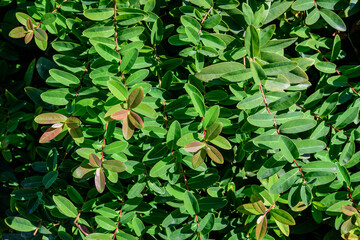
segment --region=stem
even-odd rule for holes
[[[359,93],[347,82],[348,87],[359,97],[360,97]],[[322,54],[323,59],[327,62],[330,62],[318,48],[317,52],[318,50],[318,53]],[[336,69],[335,70],[336,72],[340,77],[341,73]]]
[[[201,29],[202,25],[206,18],[210,13],[213,8],[213,6],[212,6],[205,15],[202,20],[200,24],[201,25],[199,30],[198,33],[199,35],[201,33]]]
[[[101,156],[101,164],[103,161],[104,150],[103,152],[104,149],[106,140],[106,136],[105,136],[107,131],[108,123],[108,121],[105,126],[104,136],[102,145]]]
[[[168,127],[168,119],[165,109],[166,102],[164,100],[163,105],[163,111],[165,123],[165,128],[167,131]]]
[[[122,206],[124,201],[122,199],[122,202],[120,212],[118,218],[117,225],[113,235],[113,240],[115,240],[116,234],[118,230],[121,217],[122,213],[123,209],[122,211]]]
[[[75,99],[78,95],[78,91],[79,91],[81,87],[81,83],[83,82],[83,79],[85,75],[88,71],[90,65],[90,61],[88,61],[86,65],[85,69],[82,75],[80,80],[80,84],[78,88],[77,87],[76,92]]]
[[[329,126],[338,132],[342,131],[340,130],[329,123],[328,123],[323,119],[317,115],[313,113],[310,112],[315,118],[324,122]],[[309,111],[309,110],[305,108],[298,104],[295,104],[300,108],[304,111],[304,112]],[[350,136],[344,133],[344,134],[349,140]]]
[[[262,95],[263,101],[267,110],[269,114],[273,114],[272,113],[269,107],[266,99],[265,94],[263,90],[261,82],[260,83],[259,87]],[[293,159],[294,162],[298,168],[300,172],[303,179],[304,183],[306,182],[304,175],[301,168],[298,164],[296,160],[297,159]],[[280,132],[277,124],[275,118],[271,119],[273,120],[274,126],[278,135],[282,135],[281,134]]]

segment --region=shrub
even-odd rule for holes
[[[360,139],[359,116],[359,61],[357,36],[360,5],[358,1],[332,0],[286,0],[278,1],[198,0],[176,1],[165,0],[51,1],[2,0],[3,16],[0,61],[3,98],[0,103],[0,133],[2,160],[1,180],[3,188],[1,233],[3,239],[227,239],[357,239],[360,231],[360,216],[357,208],[360,197],[359,153],[356,148]]]

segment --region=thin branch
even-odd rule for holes
[[[359,93],[347,82],[348,87],[359,97],[360,97]],[[319,49],[317,49],[318,53],[322,54],[322,58],[327,62],[330,62],[325,56]],[[336,72],[340,77],[341,73],[337,70],[339,69],[335,69]]]
[[[329,123],[327,122],[323,119],[317,115],[313,113],[309,110],[305,108],[298,104],[296,104],[297,106],[305,112],[308,111],[310,111],[311,116],[312,115],[317,119],[322,121],[326,123],[324,124],[326,124],[335,130],[335,131],[340,132],[341,130],[335,127]],[[350,136],[344,133],[344,134],[349,140]]]
[[[117,225],[113,235],[113,240],[115,240],[117,231],[118,231],[119,227],[119,225],[122,213],[123,209],[122,211],[122,206],[124,202],[122,199],[122,202],[120,212],[118,218]]]
[[[352,202],[354,207],[357,208],[356,204],[352,196],[352,194],[349,186],[347,186],[347,189],[349,194],[349,198],[350,198]]]
[[[259,87],[262,95],[263,101],[267,110],[269,114],[272,114],[265,96],[261,82],[260,83]],[[302,178],[305,184],[306,181],[303,173],[301,168],[298,164],[296,160],[297,159],[293,159],[294,162],[298,168],[301,174]],[[275,118],[271,119],[273,120],[274,126],[278,135],[282,135],[281,134],[280,132],[277,124]]]
[[[198,32],[199,35],[201,32],[201,28],[203,23],[207,17],[210,13],[213,8],[213,6],[211,7],[210,8],[203,18],[200,24],[200,28]]]

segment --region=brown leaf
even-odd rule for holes
[[[61,114],[57,113],[44,113],[35,117],[34,121],[39,124],[52,124],[65,122],[67,119],[67,117]]]
[[[193,142],[188,144],[184,146],[184,150],[188,152],[197,152],[201,149],[205,147],[206,144],[202,142],[196,141],[198,142]]]
[[[117,120],[125,119],[127,116],[129,112],[129,110],[122,110],[118,111],[112,114],[111,117],[112,119]]]
[[[129,109],[137,107],[141,102],[144,96],[144,92],[142,87],[137,87],[131,92],[128,98],[128,105]]]
[[[27,30],[22,26],[18,26],[20,27],[17,27],[13,29],[9,32],[9,36],[12,38],[21,38],[25,37],[25,36],[27,32]]]
[[[354,215],[355,214],[359,212],[354,207],[346,205],[347,206],[343,206],[342,205],[341,210],[345,215],[350,216]]]
[[[221,133],[222,129],[222,123],[220,122],[216,122],[210,126],[206,131],[205,139],[208,141],[210,141],[216,138]]]
[[[126,139],[124,140],[129,140],[132,136],[134,132],[135,127],[134,127],[128,119],[128,117],[123,120],[123,122],[122,129],[124,138]]]
[[[48,36],[46,32],[44,32],[46,31],[40,28],[36,28],[34,31],[35,35],[35,38],[39,40],[40,41],[46,41],[48,40]]]
[[[266,233],[267,227],[267,220],[266,215],[262,215],[257,219],[256,234],[256,239],[259,240],[263,239]]]
[[[192,158],[192,165],[194,168],[198,168],[204,161],[206,156],[206,151],[203,149],[201,149],[195,153]]]
[[[129,115],[128,116],[129,120],[132,124],[134,126],[139,129],[143,128],[144,126],[144,125],[143,121],[139,115],[131,111]]]
[[[95,168],[89,164],[85,164],[83,165],[82,165],[75,169],[75,171],[73,173],[73,177],[78,178],[82,178],[90,176],[93,172],[94,172]]]
[[[39,143],[45,143],[50,141],[55,138],[55,137],[61,133],[63,128],[62,127],[56,128],[51,127],[47,129],[40,138]]]
[[[210,145],[207,145],[206,149],[205,147],[208,156],[215,162],[219,164],[223,164],[224,162],[224,160],[222,154],[214,147]]]
[[[344,234],[345,234],[349,232],[353,229],[355,225],[356,218],[357,217],[353,216],[348,219],[349,220],[344,221],[342,225],[341,226],[341,233]]]
[[[78,118],[74,117],[69,117],[65,122],[65,123],[68,127],[74,129],[72,128],[76,128],[80,127],[81,123],[81,122]]]
[[[104,191],[105,187],[105,176],[103,171],[102,168],[97,168],[95,174],[95,185],[98,192],[101,193]]]
[[[84,141],[84,137],[80,127],[76,128],[68,128],[68,131],[69,133],[73,139],[75,141],[79,143],[83,143]]]
[[[32,39],[34,34],[32,33],[34,32],[30,32],[26,34],[24,40],[25,44],[28,44]]]
[[[34,30],[33,22],[32,22],[31,18],[27,18],[26,22],[26,26],[28,30]]]
[[[101,167],[102,164],[101,161],[97,155],[93,153],[92,152],[89,156],[89,164],[94,167]]]
[[[118,160],[107,160],[103,163],[103,167],[108,170],[114,172],[122,172],[126,170],[126,165],[122,162]]]

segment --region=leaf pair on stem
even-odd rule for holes
[[[71,116],[72,117],[67,117],[61,114],[57,113],[44,113],[35,117],[34,121],[39,124],[52,124],[51,127],[46,130],[40,138],[39,143],[46,143],[50,141],[60,134],[62,131],[67,129],[69,133],[74,140],[79,143],[84,143],[84,138],[80,126],[81,122],[78,118]]]
[[[96,188],[99,193],[101,193],[104,191],[106,183],[105,178],[104,169],[116,173],[122,172],[126,170],[126,166],[123,162],[116,160],[107,160],[103,161],[99,159],[99,158],[96,154],[92,153],[91,153],[89,157],[89,162],[85,164],[80,166],[73,172],[73,176],[76,178],[85,178],[91,176],[94,172],[95,170],[95,177],[94,179]]]
[[[128,90],[121,82],[113,80],[109,80],[107,84],[109,89],[113,95],[117,98],[122,101],[126,100],[126,104],[120,104],[113,107],[106,113],[105,118],[107,121],[109,117],[114,120],[123,120],[122,129],[123,135],[126,140],[129,140],[133,135],[136,128],[140,129],[144,127],[144,123],[142,119],[136,112],[151,118],[156,118],[157,114],[149,105],[142,103],[144,96],[144,91],[142,87],[136,87],[128,96]]]

